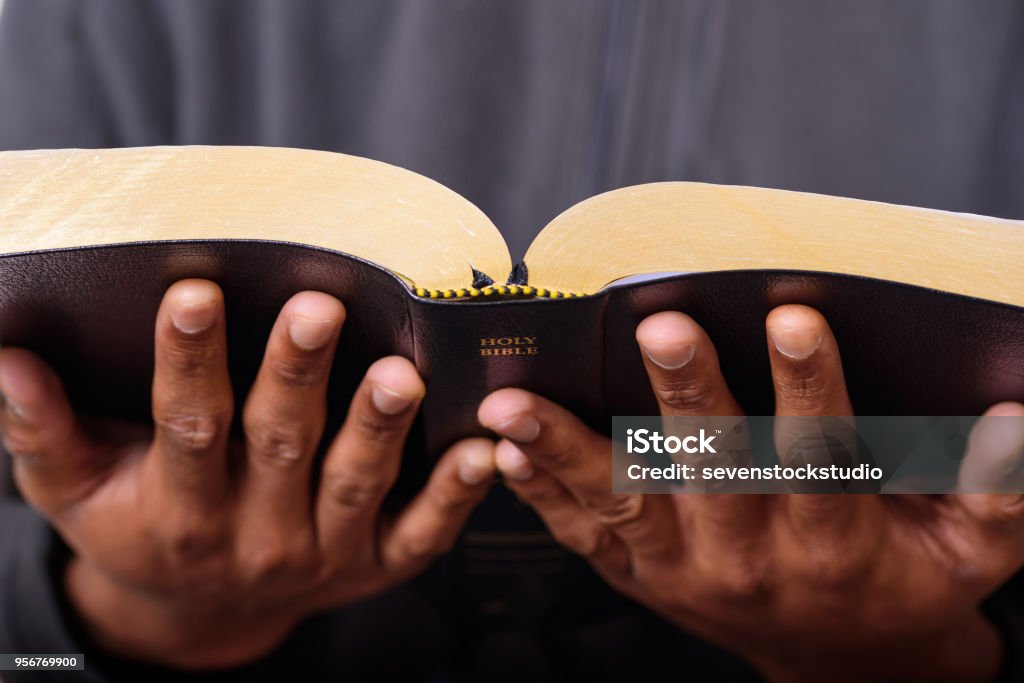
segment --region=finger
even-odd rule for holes
[[[715,348],[703,329],[690,317],[678,312],[662,312],[648,317],[637,327],[636,338],[643,352],[645,366],[662,414],[668,416],[679,415],[732,416],[743,415],[742,411],[729,390],[721,373]]]
[[[323,466],[317,499],[316,518],[319,542],[326,556],[341,561],[362,542],[370,538],[375,525],[381,503],[397,477],[404,442],[425,391],[424,385],[412,363],[404,358],[393,356],[376,361],[368,370],[353,398],[344,425],[328,452]]]
[[[720,369],[717,353],[709,337],[693,319],[679,312],[662,312],[646,318],[637,328],[636,337],[644,356],[644,362],[662,414],[667,417],[706,416],[742,416],[743,412],[727,386]],[[757,496],[732,494],[716,495],[698,495],[689,495],[684,502],[693,515],[695,547],[716,548],[726,555],[736,552],[737,546],[746,544],[757,535],[765,520],[763,500]],[[717,462],[729,452],[745,452],[741,447],[725,450],[718,456],[702,456],[691,464],[699,466],[727,465],[738,466],[748,464],[744,462]],[[673,419],[677,428],[685,429],[687,424]],[[698,427],[703,423],[695,422],[693,426]]]
[[[281,528],[290,533],[299,528],[311,529],[310,479],[313,459],[322,435],[326,416],[326,396],[329,374],[345,312],[342,302],[324,293],[304,292],[294,296],[283,306],[270,336],[262,364],[243,411],[243,424],[246,440],[247,473],[243,501],[249,525],[258,529]]]
[[[495,470],[494,443],[486,439],[468,439],[455,444],[441,457],[424,489],[408,504],[381,540],[381,560],[386,572],[400,576],[410,576],[421,570],[435,558],[451,549],[473,509],[484,498],[493,482]]]
[[[478,411],[478,419],[483,426],[514,442],[531,461],[554,476],[599,521],[628,543],[635,553],[654,555],[669,551],[670,539],[678,538],[678,533],[673,533],[675,519],[668,496],[645,496],[638,494],[614,494],[611,489],[611,442],[593,432],[568,411],[538,396],[519,389],[504,389],[493,393],[484,400]]]
[[[167,494],[185,506],[206,505],[220,500],[227,487],[226,449],[233,409],[233,398],[228,372],[223,300],[218,285],[202,280],[185,280],[172,285],[165,295],[157,316],[155,338],[155,367],[152,393],[153,415],[156,428],[155,441],[156,465]]]
[[[807,416],[853,416],[853,410],[847,393],[838,345],[824,317],[812,308],[796,305],[788,305],[774,309],[765,320],[776,403],[775,435],[777,448],[784,465],[847,466],[856,464],[856,436],[852,419],[833,421],[810,420]],[[796,534],[795,542],[819,547],[833,539],[844,538],[858,528],[864,534],[874,533],[881,513],[881,502],[876,496],[835,494],[829,495],[800,494],[786,497],[787,518]],[[839,490],[840,482],[825,481],[828,490]]]
[[[972,428],[961,466],[959,488],[965,491],[996,491],[991,493],[967,493],[943,497],[940,508],[948,513],[939,517],[944,524],[938,528],[952,548],[959,566],[968,567],[975,576],[984,577],[986,586],[998,585],[1017,572],[1024,561],[1024,496],[1020,492],[1024,483],[1024,404],[1008,402],[992,406]]]
[[[607,526],[599,521],[551,474],[534,466],[518,446],[506,439],[498,443],[495,453],[496,463],[507,486],[539,515],[556,541],[571,551],[585,558],[604,576],[615,579],[627,576],[630,572],[631,561],[629,551],[623,541]]]
[[[774,383],[777,415],[810,415],[851,416],[853,412],[847,393],[838,346],[824,317],[812,308],[796,305],[787,305],[774,309],[766,319],[766,325],[772,374]]]
[[[51,516],[88,495],[106,472],[109,461],[93,445],[81,427],[72,410],[59,379],[41,359],[28,351],[12,348],[0,349],[0,431],[6,451],[13,457],[16,480],[23,495],[41,511]]]
[[[965,493],[954,498],[979,524],[993,527],[1018,526],[1024,519],[1024,475],[1024,404],[1008,402],[991,407],[973,427],[968,439],[967,451],[962,461],[959,476],[959,490]]]

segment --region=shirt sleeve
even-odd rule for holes
[[[983,604],[983,612],[1000,633],[1003,643],[1003,660],[999,675],[994,683],[1013,683],[1024,680],[1024,572],[1019,572]]]
[[[52,580],[53,564],[62,560],[52,550],[50,531],[44,521],[23,505],[3,501],[0,505],[0,652],[11,654],[82,654],[81,645],[72,637],[61,608],[59,599]],[[49,681],[68,674],[61,672],[3,672],[3,680],[7,683],[15,683],[19,681]],[[90,676],[87,671],[85,681],[97,683],[105,679]]]
[[[23,505],[0,502],[0,652],[14,654],[84,655],[85,671],[75,673],[74,680],[86,683],[108,683],[145,680],[160,683],[176,683],[180,681],[208,681],[212,683],[260,683],[277,680],[275,669],[280,668],[276,652],[262,661],[228,671],[196,673],[175,671],[143,663],[114,658],[96,649],[83,632],[59,587],[70,553],[56,534],[35,512]],[[4,683],[67,683],[69,674],[64,671],[37,671],[11,672],[2,673]]]
[[[3,683],[66,683],[69,679],[86,683],[115,683],[141,681],[156,683],[270,683],[285,680],[342,683],[347,680],[370,681],[430,681],[442,663],[441,652],[451,647],[444,626],[430,606],[415,592],[403,587],[307,620],[280,647],[262,659],[234,669],[203,672],[183,672],[112,656],[92,644],[59,587],[71,552],[40,515],[21,503],[0,502],[0,654],[84,654],[85,670],[70,678],[68,672],[2,672]]]

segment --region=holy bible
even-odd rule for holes
[[[624,188],[588,199],[553,219],[515,266],[496,227],[473,204],[426,177],[382,163],[339,154],[291,149],[227,147],[162,147],[137,149],[28,151],[0,153],[0,344],[34,349],[56,368],[80,414],[147,420],[152,359],[152,325],[167,286],[183,278],[207,278],[221,285],[226,299],[231,370],[239,406],[253,379],[273,320],[284,301],[300,290],[319,290],[340,298],[348,312],[330,385],[330,434],[341,421],[352,392],[370,362],[392,353],[411,358],[425,379],[428,391],[407,448],[398,495],[420,484],[435,457],[458,438],[485,433],[475,419],[477,406],[488,393],[510,385],[532,390],[568,407],[598,431],[609,432],[613,415],[657,414],[633,334],[638,323],[653,312],[678,309],[692,316],[710,333],[728,383],[748,414],[772,414],[773,403],[763,323],[768,311],[784,303],[804,303],[824,313],[838,340],[853,406],[860,415],[973,415],[1002,400],[1024,400],[1024,222],[769,189],[669,182]],[[536,618],[538,602],[582,604],[596,584],[575,569],[574,561],[550,543],[536,519],[500,486],[475,515],[458,550],[428,580],[459,589],[470,615],[503,614],[529,604],[527,618]]]

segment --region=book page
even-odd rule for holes
[[[411,283],[430,288],[457,288],[470,286],[473,267],[501,280],[510,270],[510,257],[500,233],[476,206],[433,180],[388,164],[343,154],[283,148],[193,146],[90,150],[49,150],[0,153],[0,254],[134,242],[237,239],[293,242],[341,251],[381,265]]]
[[[533,286],[593,293],[622,278],[648,273],[778,269],[844,273],[910,284],[1022,306],[1024,295],[1024,222],[781,190],[682,182],[666,182],[623,188],[588,199],[564,212],[545,227],[528,251],[525,259]]]

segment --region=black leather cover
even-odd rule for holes
[[[749,414],[773,413],[763,321],[770,308],[785,303],[805,303],[823,312],[837,334],[855,410],[861,414],[972,415],[1001,400],[1024,400],[1024,309],[899,284],[832,274],[756,271],[693,274],[615,288],[594,297],[567,300],[435,301],[415,298],[398,279],[378,267],[347,255],[298,245],[250,241],[203,241],[120,245],[0,256],[0,344],[32,348],[49,361],[65,380],[74,404],[84,414],[147,419],[152,361],[152,325],[161,296],[172,282],[189,277],[209,278],[223,286],[228,311],[231,370],[240,405],[258,367],[264,344],[279,307],[293,294],[306,288],[327,292],[345,301],[348,313],[331,382],[328,435],[341,423],[351,394],[368,365],[383,355],[399,354],[413,359],[427,381],[428,394],[408,447],[397,498],[421,484],[434,458],[455,439],[483,432],[474,418],[480,401],[495,388],[520,385],[571,408],[597,430],[610,431],[612,415],[654,414],[656,410],[633,335],[636,326],[647,314],[666,309],[684,310],[702,324],[715,342],[730,386]],[[499,485],[473,518],[464,543],[427,578],[462,619],[495,613],[534,621],[558,614],[584,618],[601,583],[579,562],[553,545],[532,513]]]
[[[649,314],[668,309],[684,311],[701,323],[715,343],[726,379],[748,415],[770,415],[774,413],[764,322],[768,312],[779,305],[797,303],[814,307],[826,317],[839,343],[846,380],[855,412],[862,415],[977,415],[996,402],[1024,399],[1024,308],[1006,305],[904,284],[836,274],[783,271],[736,271],[696,274],[610,291],[605,319],[605,414],[653,414],[654,403],[639,404],[646,386],[640,378],[643,369],[633,335],[636,325]]]

